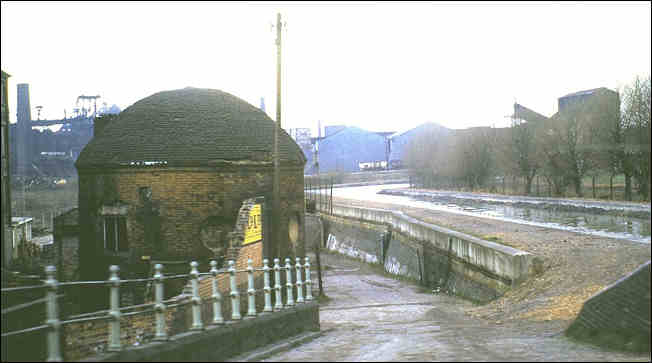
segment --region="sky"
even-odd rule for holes
[[[453,2],[276,3],[272,2],[1,2],[1,62],[2,70],[9,74],[10,121],[16,122],[16,84],[29,83],[33,119],[37,118],[36,106],[43,106],[40,119],[58,119],[71,114],[79,95],[101,95],[99,103],[116,104],[123,110],[137,101],[160,91],[191,87],[221,89],[259,107],[263,96],[269,117],[276,119],[276,30],[271,28],[280,12],[285,23],[282,34],[282,124],[283,128],[309,127],[316,134],[317,124],[354,126],[373,131],[402,131],[430,121],[455,129],[479,126],[506,127],[515,101],[549,117],[557,111],[557,98],[572,92],[600,87],[618,90],[638,77],[651,74],[651,2],[526,2]]]

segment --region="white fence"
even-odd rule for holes
[[[121,280],[118,275],[119,267],[115,265],[109,266],[110,275],[108,281],[85,281],[59,282],[55,279],[56,267],[50,266],[45,267],[46,279],[42,285],[19,287],[1,289],[2,294],[35,289],[45,289],[45,297],[31,302],[2,309],[2,318],[9,314],[36,304],[46,303],[46,317],[44,324],[2,334],[3,338],[43,329],[47,329],[47,361],[63,361],[59,344],[61,326],[65,324],[105,319],[109,320],[108,351],[121,351],[123,347],[120,340],[120,320],[127,316],[155,311],[156,326],[154,340],[163,341],[168,340],[165,315],[166,309],[188,303],[192,304],[192,324],[190,330],[204,330],[201,314],[201,298],[199,294],[199,276],[212,276],[212,295],[213,313],[212,324],[224,324],[222,313],[222,295],[218,288],[218,275],[229,274],[232,320],[242,320],[240,312],[240,294],[237,288],[237,273],[247,272],[248,311],[245,316],[254,317],[258,314],[255,302],[254,271],[262,271],[264,276],[264,304],[263,313],[269,313],[313,300],[309,258],[305,257],[304,264],[298,256],[293,266],[289,258],[285,258],[285,265],[281,267],[279,258],[274,258],[274,266],[270,267],[268,259],[264,259],[262,267],[254,267],[250,258],[246,270],[236,270],[234,260],[228,261],[228,268],[217,270],[217,261],[211,261],[211,270],[203,273],[198,272],[198,263],[194,261],[190,263],[190,274],[166,276],[162,275],[163,267],[160,263],[155,265],[155,272],[153,278]],[[61,322],[59,314],[58,298],[64,296],[57,293],[58,287],[72,285],[78,286],[107,284],[110,289],[110,309],[72,316]],[[153,282],[155,286],[155,300],[150,303],[120,307],[120,284],[135,282]],[[164,300],[164,280],[183,278],[190,278],[192,289],[192,298],[187,302],[169,304],[174,299]],[[286,281],[287,297],[284,305],[282,300],[281,271],[286,271]],[[270,275],[273,270],[275,285],[270,287]],[[272,289],[275,293],[275,305],[272,306]],[[295,286],[297,294],[296,301],[292,293]],[[292,276],[296,271],[296,278],[294,284]],[[140,309],[132,312],[126,311]]]

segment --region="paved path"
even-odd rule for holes
[[[270,356],[266,361],[481,361],[649,361],[649,354],[630,354],[606,351],[590,346],[573,342],[564,337],[559,330],[533,321],[530,325],[498,324],[466,315],[464,309],[473,305],[469,302],[446,295],[435,295],[415,285],[377,274],[367,265],[339,256],[324,254],[321,262],[331,268],[324,272],[325,294],[332,299],[320,309],[321,330],[332,329],[319,338],[286,352]]]

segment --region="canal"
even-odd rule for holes
[[[650,204],[620,202],[514,196],[443,191],[426,191],[410,189],[408,184],[394,184],[333,188],[333,196],[350,199],[388,203],[473,216],[569,231],[598,236],[622,239],[649,244],[651,240]]]

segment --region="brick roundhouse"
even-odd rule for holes
[[[262,196],[272,205],[274,123],[263,111],[228,93],[209,89],[186,88],[178,90],[160,92],[138,101],[114,118],[95,122],[95,136],[82,151],[76,163],[79,179],[80,276],[82,280],[106,280],[108,264],[120,264],[123,278],[141,276],[149,271],[151,261],[205,261],[223,253],[229,245],[225,234],[233,230],[237,214],[243,199]],[[267,258],[303,255],[304,220],[303,170],[306,159],[299,147],[284,130],[279,136],[280,174],[280,225],[265,227],[264,254]],[[280,227],[281,242],[273,246],[271,228]],[[183,269],[188,270],[188,263],[183,263]]]

